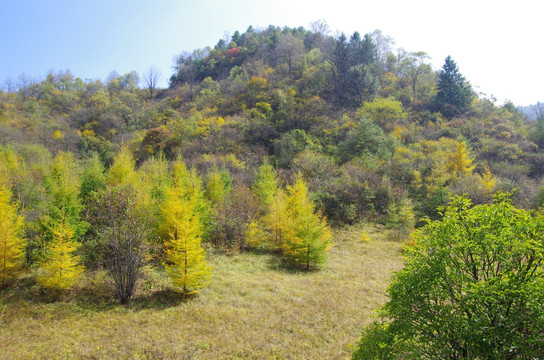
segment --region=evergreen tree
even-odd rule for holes
[[[458,114],[466,111],[471,103],[474,96],[470,85],[461,74],[458,69],[457,65],[452,58],[448,55],[440,72],[437,86],[438,90],[436,97],[436,102],[441,112],[448,117],[452,117]]]
[[[74,238],[75,234],[67,222],[65,218],[56,223],[54,228],[50,229],[53,236],[47,247],[46,254],[41,264],[42,273],[38,276],[37,281],[44,287],[50,289],[57,289],[61,290],[70,288],[74,285],[78,278],[84,270],[83,264],[81,266],[79,256],[75,254],[80,245]]]
[[[307,186],[299,175],[294,185],[288,187],[287,208],[287,219],[288,225],[285,230],[283,236],[283,254],[287,261],[295,265],[304,267],[307,271],[312,267],[316,267],[320,265],[325,261],[326,253],[330,246],[331,231],[326,222],[325,218],[318,216],[315,212],[315,204],[309,199]]]
[[[15,278],[21,270],[24,256],[24,249],[26,244],[25,240],[21,237],[21,233],[23,224],[23,217],[17,214],[16,207],[10,203],[11,197],[11,191],[3,185],[0,185],[0,287],[5,286],[9,280]]]

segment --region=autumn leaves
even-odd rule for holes
[[[36,280],[43,288],[53,291],[62,291],[76,285],[86,270],[84,265],[106,268],[113,281],[118,299],[123,303],[129,302],[142,266],[150,263],[163,268],[170,279],[173,290],[183,294],[195,293],[211,281],[212,269],[208,262],[202,242],[214,243],[214,217],[232,189],[232,180],[226,170],[210,169],[204,183],[195,168],[188,168],[181,158],[169,163],[163,158],[138,170],[130,152],[125,149],[120,151],[107,171],[96,157],[79,166],[70,154],[61,152],[54,159],[44,181],[47,200],[47,210],[39,222],[36,238],[26,241],[22,235],[24,224],[23,216],[18,215],[8,184],[0,186],[0,284],[5,285],[18,276],[23,266],[33,265]],[[257,199],[259,209],[246,226],[245,239],[241,239],[245,249],[258,248],[280,254],[287,265],[307,270],[318,268],[324,263],[330,244],[331,233],[324,217],[317,214],[314,202],[310,198],[307,186],[300,175],[284,189],[278,183],[275,170],[266,162],[258,168],[250,193]],[[25,252],[32,251],[31,261],[25,261]]]

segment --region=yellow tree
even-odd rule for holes
[[[11,191],[3,185],[0,185],[0,287],[5,286],[9,281],[17,276],[21,270],[26,242],[21,236],[21,232],[23,224],[23,217],[17,214],[16,207],[10,203],[11,195]]]
[[[70,227],[65,218],[63,218],[54,227],[50,229],[53,237],[48,246],[46,253],[45,258],[41,263],[41,273],[36,280],[44,287],[50,289],[58,289],[60,290],[67,289],[73,286],[81,274],[84,270],[84,266],[80,264],[80,257],[74,253],[79,248],[80,244],[74,239],[75,233]]]
[[[449,172],[456,176],[462,177],[471,175],[475,165],[472,165],[473,160],[469,157],[470,155],[469,151],[465,142],[463,141],[457,142],[455,151],[450,155],[448,159],[448,163],[447,167]]]
[[[315,204],[309,199],[307,186],[299,174],[294,185],[288,187],[287,208],[287,221],[288,225],[283,234],[283,254],[287,261],[295,265],[304,267],[307,271],[312,267],[317,267],[325,261],[326,257],[326,253],[330,247],[331,232],[325,218],[320,216],[315,213]]]
[[[172,281],[173,285],[176,290],[186,294],[195,292],[209,283],[211,275],[211,267],[207,265],[205,252],[201,245],[201,240],[203,232],[203,227],[197,207],[199,198],[191,189],[184,186],[188,182],[180,180],[174,181],[174,185],[166,189],[166,199],[160,209],[163,231],[166,235],[164,242],[166,257],[164,265],[166,271]],[[183,172],[184,167],[179,167],[178,171]]]
[[[128,147],[123,147],[114,159],[113,163],[108,171],[107,178],[107,185],[112,186],[121,186],[132,185],[136,187],[140,182],[140,178],[137,173],[135,169],[135,161]]]

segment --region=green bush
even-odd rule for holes
[[[455,197],[443,214],[442,220],[429,222],[415,233],[416,246],[408,251],[405,268],[394,275],[388,290],[389,300],[380,311],[385,321],[375,323],[365,331],[352,358],[360,359],[541,359],[544,355],[544,306],[542,300],[544,289],[544,219],[543,213],[533,213],[513,207],[505,194],[497,194],[494,203],[474,206],[465,197]]]

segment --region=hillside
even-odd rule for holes
[[[26,78],[0,95],[0,221],[7,231],[0,235],[4,265],[0,270],[0,338],[7,339],[3,357],[14,358],[50,357],[55,358],[209,358],[212,354],[229,358],[345,358],[375,309],[386,301],[384,290],[392,272],[402,268],[401,249],[415,244],[409,233],[429,219],[439,219],[452,194],[465,194],[475,204],[491,203],[495,192],[510,192],[513,206],[534,210],[544,205],[544,119],[530,120],[512,103],[499,104],[478,97],[452,57],[446,58],[442,69],[432,69],[427,53],[394,49],[392,40],[380,32],[333,37],[317,29],[271,27],[257,31],[251,27],[213,46],[178,56],[168,89],[157,89],[157,73],[110,75],[107,80],[83,80],[68,72],[51,73],[41,82]]]
[[[0,141],[33,164],[45,162],[60,150],[72,152],[81,160],[96,152],[108,167],[120,144],[129,145],[139,164],[162,152],[167,160],[182,155],[186,162],[197,165],[203,173],[212,164],[229,170],[236,180],[248,184],[257,165],[265,155],[288,177],[299,170],[309,182],[316,199],[332,222],[353,222],[370,215],[384,215],[405,199],[412,200],[417,216],[433,216],[435,207],[445,199],[448,192],[469,194],[477,203],[489,201],[489,191],[478,184],[485,173],[497,180],[493,189],[507,191],[517,188],[515,203],[526,208],[534,206],[542,171],[542,132],[510,103],[498,106],[471,93],[470,84],[465,80],[469,98],[463,106],[448,103],[447,95],[439,100],[439,73],[429,66],[424,52],[410,53],[392,49],[391,40],[378,31],[364,36],[357,34],[337,39],[301,28],[278,28],[272,26],[259,33],[250,28],[243,34],[236,32],[229,44],[222,40],[214,47],[199,50],[178,58],[169,89],[156,89],[148,77],[141,79],[135,72],[102,81],[84,81],[67,72],[51,73],[43,82],[35,83],[27,79],[16,91],[0,94]],[[450,168],[451,154],[459,142],[465,142],[468,156],[477,167],[461,176]],[[138,83],[151,85],[140,89]]]

